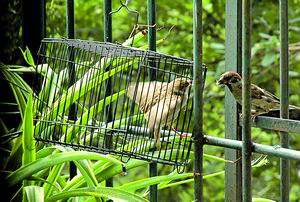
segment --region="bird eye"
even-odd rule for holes
[[[231,83],[236,83],[238,81],[237,78],[233,77],[230,79]]]

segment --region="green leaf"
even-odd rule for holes
[[[268,199],[262,198],[254,198],[253,197],[252,202],[276,202],[276,201]]]
[[[275,61],[278,57],[277,55],[279,54],[271,53],[267,53],[263,58],[262,62],[261,63],[262,66],[267,67],[271,65],[271,64],[275,62]]]
[[[2,70],[2,72],[6,78],[9,82],[9,84],[14,94],[14,96],[18,105],[19,110],[21,114],[21,117],[23,120],[26,107],[26,99],[28,94],[31,90],[27,83],[25,87],[25,82],[20,76],[15,73],[9,72],[6,70]],[[27,90],[30,89],[28,92],[24,92],[24,90]]]
[[[30,51],[26,45],[26,49],[24,52],[19,46],[19,48],[21,51],[24,58],[28,65],[29,64],[31,66],[35,67],[35,65],[34,60]]]
[[[24,201],[31,202],[43,202],[44,200],[44,189],[42,187],[36,186],[25,186],[24,189],[26,200]]]
[[[36,143],[33,134],[33,121],[32,102],[32,94],[30,94],[28,98],[27,104],[24,117],[23,126],[23,145],[22,143],[23,151],[23,156],[22,165],[24,166],[36,160],[35,143]]]
[[[160,186],[158,186],[159,191],[160,189],[164,189],[170,187],[172,187],[188,183],[190,183],[194,182],[194,178],[190,179],[188,179],[179,181],[177,182],[165,184],[163,184]],[[204,175],[203,178],[204,179],[208,179],[216,176],[223,175],[224,173],[224,171],[220,171],[218,172]]]
[[[110,70],[110,71],[104,73],[97,76],[92,79],[89,79],[92,77],[86,76],[79,80],[68,89],[66,94],[63,94],[53,105],[53,106],[52,110],[45,114],[43,119],[46,120],[51,120],[51,117],[57,117],[57,116],[62,114],[63,111],[67,111],[72,103],[77,101],[79,98],[83,96],[91,90],[95,88],[99,85],[105,80],[117,73],[128,68],[132,63],[133,62],[129,62],[125,65],[123,65]],[[41,123],[42,122],[38,122],[36,126],[36,131],[40,131]],[[94,73],[93,70],[90,74]]]
[[[47,183],[44,184],[43,187],[45,191],[45,198],[47,198],[52,195],[53,191],[55,187],[53,185],[57,184],[56,183],[56,181],[61,174],[61,172],[65,164],[63,162],[62,164],[54,165],[50,171],[49,172],[47,179],[46,178]],[[55,153],[59,153],[61,151],[57,150],[53,152]]]
[[[91,187],[87,188],[79,188],[74,190],[63,192],[62,192],[51,197],[46,199],[45,202],[50,202],[54,201],[70,199],[72,197],[85,196],[102,197],[106,197],[115,201],[142,202],[146,202],[147,200],[137,195],[130,193],[126,191],[115,188],[103,187]]]
[[[88,159],[93,160],[101,160],[114,163],[119,165],[120,167],[124,164],[114,158],[99,154],[98,153],[82,151],[70,151],[72,152],[55,153],[43,158],[37,160],[18,169],[11,174],[6,178],[8,187],[9,186],[11,186],[15,185],[20,182],[26,178],[28,178],[32,175],[42,170],[58,164],[67,162],[72,161]]]
[[[122,168],[114,164],[108,169],[101,170],[101,172],[97,173],[96,176],[99,182],[110,178],[118,174],[122,173]],[[132,159],[126,163],[126,171],[130,170],[131,169],[147,165],[150,162],[140,160]]]
[[[22,162],[22,166],[24,166],[31,163],[31,162],[35,161],[36,157],[35,140],[33,134],[33,121],[32,102],[32,94],[30,93],[27,104],[24,117],[23,125],[22,144],[23,151]],[[33,185],[33,183],[31,182],[24,181],[24,185]]]
[[[75,161],[75,163],[80,172],[84,178],[86,183],[90,186],[98,186],[98,183],[93,171],[92,167],[91,166],[87,160],[81,160],[79,161]]]
[[[131,46],[132,43],[136,43],[146,36],[147,32],[139,32],[137,33],[133,36],[132,37],[127,39],[124,43],[121,44],[124,46]]]
[[[88,123],[94,116],[94,114],[96,114],[100,112],[107,106],[111,103],[118,99],[118,97],[124,94],[127,91],[123,90],[119,92],[105,98],[101,100],[84,113],[75,123],[73,126],[68,129],[67,133],[67,137],[66,142],[70,142],[72,138],[73,135],[73,138],[78,131],[79,131],[80,127],[76,127],[76,125],[84,125]],[[65,135],[64,137],[63,135],[61,139],[65,139]]]
[[[120,186],[117,188],[131,192],[133,192],[139,189],[146,188],[151,185],[158,184],[165,181],[176,180],[191,177],[195,176],[194,175],[193,173],[185,173],[181,174],[175,173],[177,174],[171,175],[160,176],[148,178],[132,182]]]

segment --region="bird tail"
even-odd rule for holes
[[[160,136],[160,132],[159,128],[158,130],[153,128],[149,128],[150,130],[149,129],[150,137],[153,138],[154,138],[154,142],[156,147],[156,149],[160,149],[161,143],[160,138],[161,134]]]
[[[154,137],[156,148],[156,149],[160,149],[161,145],[160,136],[160,131],[156,131],[155,133],[154,131]]]
[[[300,107],[298,107],[294,105],[289,105],[289,108],[292,109],[300,110]]]

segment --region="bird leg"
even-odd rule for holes
[[[251,117],[252,123],[254,123],[257,116],[258,116],[262,113],[260,113],[254,110],[251,110]],[[240,114],[240,119],[244,118],[243,117],[243,115],[241,112]]]
[[[256,117],[260,114],[256,112],[255,112],[251,112],[251,119],[254,124]]]
[[[182,133],[178,132],[178,130],[171,126],[171,129],[182,138],[186,138],[190,136],[189,135],[188,133]]]

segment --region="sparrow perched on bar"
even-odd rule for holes
[[[178,116],[181,109],[186,105],[188,98],[188,93],[190,88],[192,84],[192,81],[181,78],[179,78],[169,82],[158,82],[158,81],[134,83],[130,85],[127,90],[127,96],[137,104],[139,105],[139,109],[144,113],[144,116],[147,121],[148,127],[152,136],[153,134],[156,145],[156,149],[160,149],[160,132],[163,127],[168,126],[170,127],[173,122]]]
[[[263,89],[254,84],[251,84],[251,107],[254,111],[255,109],[254,116],[260,115],[258,114],[266,113],[272,110],[280,109],[280,99],[266,90]],[[219,85],[226,85],[229,89],[233,95],[236,101],[241,105],[242,105],[242,77],[237,73],[233,71],[227,71],[220,76],[219,80],[217,80],[216,84]],[[296,107],[297,106],[289,105],[290,109],[299,109],[300,111],[300,108]]]

